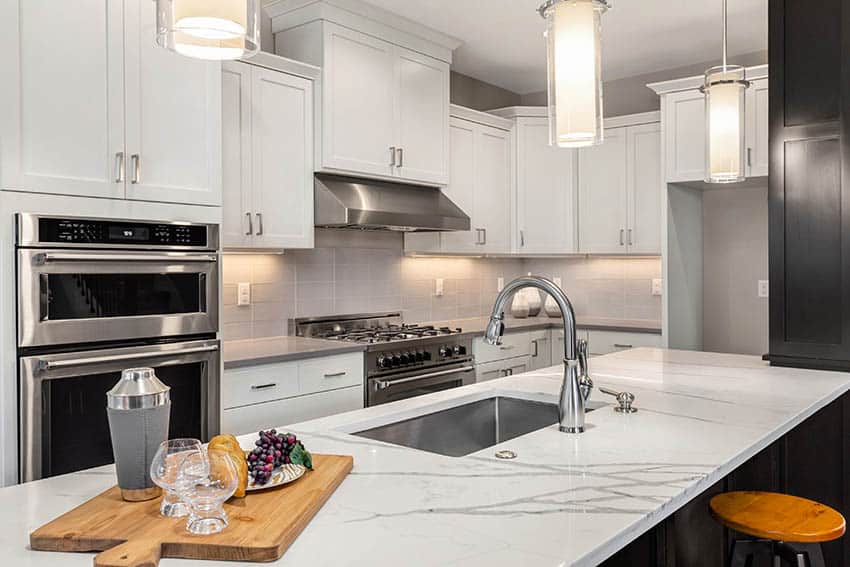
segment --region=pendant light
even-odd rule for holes
[[[551,145],[568,148],[588,146],[603,143],[603,121],[601,67],[601,16],[611,7],[606,0],[548,0],[537,9],[547,23],[545,34],[547,45],[548,75],[548,110]]]
[[[746,79],[746,70],[741,66],[727,64],[727,0],[722,0],[722,64],[706,71],[704,84],[701,89],[705,97],[706,131],[705,154],[705,182],[710,183],[732,183],[742,181],[746,178],[745,165],[745,93],[750,84]]]
[[[210,60],[231,60],[249,57],[258,51],[260,42],[259,21],[259,0],[156,0],[157,8],[157,28],[156,41],[158,45],[189,57]]]

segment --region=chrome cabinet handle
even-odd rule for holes
[[[246,212],[245,214],[247,218],[248,222],[248,231],[244,234],[249,236],[253,234],[253,223],[252,216],[250,212]]]
[[[476,234],[476,240],[475,244],[478,245],[483,245],[484,243],[482,239],[482,233],[483,229],[479,228],[475,228]]]
[[[463,366],[463,367],[430,373],[401,379],[377,381],[373,384],[376,390],[382,390],[396,385],[423,380],[426,379],[461,373],[471,372],[475,370],[475,366]]]
[[[500,346],[499,349],[505,351],[509,350],[513,350],[515,347],[515,345],[508,345],[504,346]]]
[[[520,246],[524,248],[525,244],[524,230],[520,230]]]
[[[256,215],[258,222],[258,228],[257,235],[260,236],[264,234],[263,216],[262,213],[256,213]]]
[[[629,246],[633,245],[633,239],[632,237],[633,229],[629,228],[627,232],[628,237],[627,241]]]
[[[143,254],[121,253],[112,254],[84,253],[58,253],[51,252],[34,255],[33,260],[37,266],[53,262],[160,262],[179,263],[211,263],[219,260],[215,254],[189,254],[181,253]]]
[[[258,391],[272,389],[277,387],[279,385],[276,383],[266,383],[268,384],[253,385],[249,388],[253,391]]]
[[[485,228],[483,228],[481,229],[483,238],[482,243],[482,245],[486,245],[487,243],[487,229]]]
[[[397,147],[393,146],[389,148],[390,152],[390,167],[396,167],[396,148]]]
[[[341,377],[346,375],[348,373],[345,371],[339,371],[341,372],[328,373],[324,374],[324,378],[328,378]]]
[[[395,166],[399,168],[403,167],[404,156],[403,153],[403,148],[398,148],[397,151],[397,166]]]
[[[160,358],[172,356],[216,351],[220,348],[214,345],[212,346],[207,346],[165,351],[124,354],[122,355],[117,354],[65,360],[39,360],[38,365],[39,370],[49,370],[53,369],[73,367],[112,362],[154,358]]]
[[[752,148],[748,147],[747,150],[747,165],[752,168]]]
[[[624,244],[624,229],[621,228],[619,231],[619,242],[620,246],[623,246]]]
[[[131,184],[139,184],[141,180],[141,171],[140,154],[131,154],[131,161],[133,172],[133,176],[131,180]]]
[[[124,182],[125,178],[124,152],[117,152],[115,155],[115,182],[118,183]]]
[[[616,348],[633,348],[633,345],[631,344],[621,344],[615,343],[613,346]]]
[[[538,340],[533,340],[532,342],[533,348],[534,346],[532,357],[538,357],[539,355],[539,345]]]

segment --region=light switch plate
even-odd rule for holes
[[[240,282],[237,286],[237,306],[247,306],[251,304],[251,290],[250,283],[246,282]]]
[[[440,297],[444,295],[444,279],[442,278],[436,278],[435,283],[435,296]]]
[[[769,280],[758,280],[758,298],[769,298]]]
[[[498,277],[497,280],[497,292],[501,292],[503,290],[504,286],[504,277]]]
[[[660,278],[653,278],[651,286],[651,294],[654,296],[661,296],[663,292],[663,280]]]

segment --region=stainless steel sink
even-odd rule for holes
[[[464,456],[526,434],[558,423],[558,405],[554,404],[502,396],[477,401],[374,428],[353,433],[358,436],[453,457]],[[586,410],[590,411],[604,404],[588,403]]]

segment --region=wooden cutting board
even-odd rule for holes
[[[278,560],[353,468],[353,456],[313,455],[314,469],[295,482],[275,488],[249,493],[245,499],[233,499],[224,506],[231,523],[222,533],[205,536],[190,535],[185,529],[186,518],[164,518],[159,513],[160,499],[133,503],[122,500],[119,489],[115,486],[31,533],[30,544],[33,550],[72,552],[101,552],[94,559],[94,567],[154,567],[161,557],[236,561],[266,562]]]

